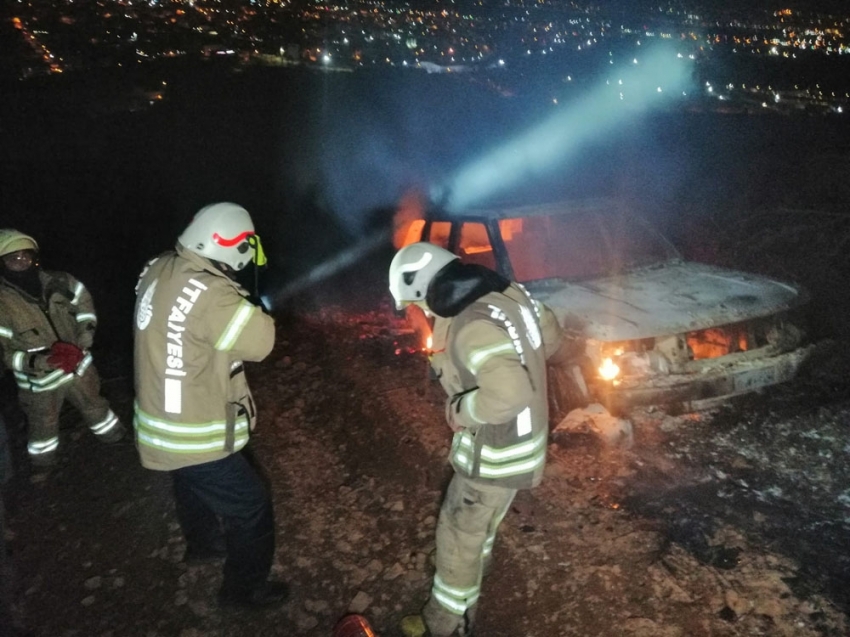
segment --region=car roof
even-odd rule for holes
[[[615,198],[595,198],[589,199],[564,200],[552,202],[523,205],[502,205],[496,204],[486,207],[466,209],[462,211],[451,211],[440,207],[429,209],[426,216],[433,221],[450,221],[464,219],[486,220],[549,215],[569,215],[585,213],[608,213],[622,209],[622,201]]]

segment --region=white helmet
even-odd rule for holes
[[[458,257],[447,250],[427,242],[419,242],[405,246],[398,251],[392,260],[389,271],[389,288],[396,304],[396,309],[402,310],[408,304],[419,301],[425,302],[428,286],[436,274],[445,266]]]
[[[37,243],[32,237],[14,229],[0,229],[0,257],[23,250],[39,250]]]
[[[255,251],[261,251],[252,220],[248,212],[240,206],[226,201],[206,206],[198,211],[190,223],[178,238],[179,243],[187,249],[202,256],[225,264],[238,271],[247,266],[255,257]]]

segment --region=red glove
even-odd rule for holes
[[[66,373],[70,373],[74,372],[84,356],[84,352],[74,344],[61,341],[57,341],[52,346],[47,361],[50,365],[56,369],[60,369]]]

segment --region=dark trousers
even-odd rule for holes
[[[227,554],[224,566],[223,589],[230,591],[251,591],[267,580],[270,571],[275,548],[274,519],[270,493],[260,473],[246,453],[237,452],[221,460],[182,468],[172,472],[177,515],[190,550],[205,551],[214,547],[224,532]]]
[[[12,614],[11,610],[13,594],[13,570],[5,540],[5,508],[2,489],[3,485],[8,482],[12,474],[12,465],[10,447],[5,422],[0,414],[0,637],[12,632]]]

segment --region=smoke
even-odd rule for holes
[[[671,99],[678,99],[691,88],[689,61],[664,48],[633,62],[625,72],[612,72],[585,96],[521,135],[463,168],[446,183],[432,190],[432,199],[443,202],[447,210],[462,210],[529,181],[564,170],[569,160],[575,160],[583,148],[630,125],[637,125],[641,117],[651,110],[662,106]]]
[[[350,230],[354,245],[336,252],[303,275],[263,299],[271,307],[344,270],[392,240],[396,248],[410,241],[411,225],[421,218],[429,205],[438,205],[450,211],[460,211],[548,175],[563,173],[586,147],[606,140],[625,128],[639,125],[641,117],[690,91],[691,63],[665,47],[606,70],[604,77],[582,97],[556,108],[556,113],[536,125],[504,127],[505,121],[497,116],[490,122],[475,108],[446,119],[445,96],[435,91],[423,91],[420,83],[405,84],[400,93],[375,102],[374,96],[353,92],[346,94],[344,116],[322,121],[334,123],[323,130],[320,157],[327,202],[342,225]],[[390,201],[397,202],[392,227],[378,230],[369,227],[363,213],[385,207]],[[517,133],[494,150],[476,158],[473,154],[498,134],[509,135],[513,129]],[[355,88],[345,81],[342,88]],[[323,103],[337,103],[332,98]]]

